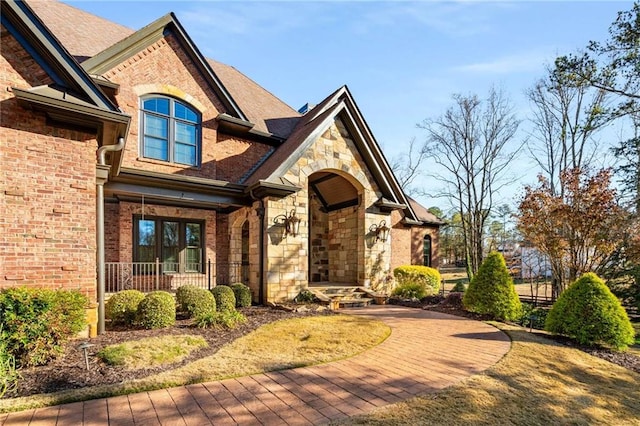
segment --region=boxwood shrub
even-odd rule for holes
[[[87,327],[85,309],[88,305],[88,299],[78,291],[39,289],[21,287],[5,289],[0,292],[0,323],[3,327],[2,336],[8,354],[15,357],[17,367],[25,367],[43,365],[61,353],[65,342]]]
[[[140,302],[144,299],[145,294],[137,290],[124,290],[112,295],[106,303],[105,306],[105,317],[111,320],[112,324],[117,325],[131,325],[134,323],[138,306]]]
[[[235,311],[236,299],[233,291],[230,286],[223,285],[219,285],[210,290],[215,298],[216,302],[217,310],[220,312],[228,312]]]
[[[176,304],[173,295],[165,291],[154,291],[146,295],[143,300],[139,303],[137,313],[136,320],[137,324],[147,329],[165,328],[175,324],[176,314]]]
[[[417,292],[423,296],[415,296],[419,299],[429,295],[435,294],[439,291],[441,279],[440,273],[435,269],[430,267],[417,265],[406,265],[397,267],[392,271],[397,284],[397,288],[401,288],[400,292],[409,293]],[[419,287],[424,289],[424,294],[420,291],[416,291]],[[394,291],[393,295],[401,295]]]
[[[463,297],[463,302],[466,309],[473,312],[490,315],[499,320],[508,321],[517,321],[522,315],[522,307],[511,277],[508,270],[503,255],[497,252],[491,252],[483,262],[478,271],[471,281]]]
[[[242,283],[236,283],[231,285],[231,289],[233,290],[236,301],[236,307],[246,307],[251,306],[252,298],[251,291],[249,287]]]
[[[213,295],[208,290],[191,285],[185,285],[178,288],[176,292],[176,299],[179,311],[185,314],[190,318],[203,314],[214,312],[216,311],[216,301]]]
[[[595,273],[586,273],[572,284],[562,293],[549,312],[545,324],[545,329],[550,332],[570,336],[579,343],[585,345],[604,344],[619,349],[624,349],[629,345],[634,343],[635,332],[626,312],[617,299],[602,280]]]

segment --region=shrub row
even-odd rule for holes
[[[251,291],[245,284],[238,283],[231,286],[220,285],[215,287],[211,291],[190,285],[181,286],[177,291],[175,299],[170,293],[163,291],[156,291],[146,295],[136,290],[124,290],[113,295],[107,302],[105,308],[105,316],[117,325],[137,325],[149,329],[169,327],[175,323],[176,311],[180,312],[189,318],[194,318],[197,325],[202,326],[212,324],[227,326],[241,322],[240,317],[245,317],[236,311],[236,306],[241,307],[251,306]]]
[[[559,297],[549,311],[543,309],[521,304],[517,295],[503,257],[500,253],[495,252],[489,254],[471,281],[463,299],[466,310],[490,315],[499,320],[519,321],[521,325],[544,329],[552,333],[565,335],[584,345],[605,345],[617,349],[624,349],[635,342],[635,332],[627,314],[617,297],[612,293],[603,280],[593,273],[586,273],[568,287]]]

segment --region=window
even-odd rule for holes
[[[203,234],[204,224],[198,221],[167,218],[154,218],[134,216],[134,262],[155,262],[157,257],[162,264],[163,272],[167,273],[203,272],[203,252]]]
[[[430,236],[426,235],[423,240],[423,265],[426,266],[431,266],[432,258],[432,240]]]
[[[195,166],[199,165],[200,149],[200,139],[201,119],[199,114],[196,110],[181,102],[171,98],[158,96],[142,99],[141,135],[142,134],[141,152],[142,157],[176,163]]]

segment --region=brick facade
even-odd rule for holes
[[[2,162],[0,173],[0,265],[0,288],[25,285],[37,287],[77,289],[95,301],[96,278],[95,171],[96,135],[57,127],[48,123],[44,115],[25,109],[18,105],[9,87],[27,88],[52,82],[48,76],[21,46],[3,28],[0,43],[2,54],[0,60],[0,158]]]

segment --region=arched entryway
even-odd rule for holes
[[[361,191],[349,180],[345,177],[332,171],[325,170],[314,173],[309,176],[309,283],[313,285],[329,283],[333,284],[354,285],[358,284],[360,273],[363,266],[362,258],[363,254],[362,237]]]

